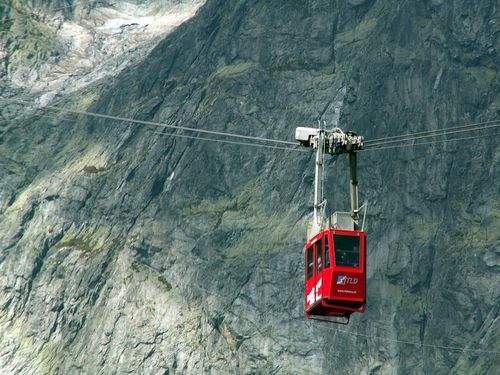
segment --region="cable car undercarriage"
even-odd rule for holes
[[[315,128],[297,127],[296,138],[303,146],[312,148],[316,151],[314,194],[314,211],[313,218],[307,229],[307,241],[304,248],[305,256],[305,310],[306,318],[344,324],[348,324],[350,315],[355,312],[364,312],[366,308],[366,233],[359,226],[358,186],[357,177],[357,151],[363,149],[363,137],[351,132],[344,133],[338,128],[331,131]],[[335,212],[329,218],[325,217],[326,202],[323,197],[324,154],[336,155],[349,154],[351,212]]]

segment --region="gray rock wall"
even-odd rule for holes
[[[484,139],[360,153],[360,199],[369,202],[367,224],[369,251],[369,309],[345,327],[305,321],[303,307],[303,248],[306,220],[311,210],[313,163],[312,155],[161,136],[144,127],[74,115],[52,113],[52,118],[30,116],[31,110],[20,105],[11,110],[26,116],[2,125],[0,155],[0,370],[5,373],[326,373],[463,373],[494,374],[499,368],[499,354],[438,348],[431,345],[497,351],[499,342],[498,308],[499,256],[498,240],[499,196],[496,181],[498,154],[497,138],[483,131]],[[369,139],[480,121],[499,117],[496,2],[390,1],[216,1],[209,1],[196,15],[164,39],[143,61],[128,67],[115,76],[60,98],[63,106],[185,126],[291,140],[296,125],[322,119],[362,133]],[[328,169],[329,210],[347,208],[346,161],[340,159]]]

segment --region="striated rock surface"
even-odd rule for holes
[[[311,210],[313,163],[312,155],[163,136],[153,132],[167,130],[38,109],[33,106],[2,101],[3,121],[0,126],[0,372],[28,374],[105,373],[280,373],[368,374],[499,373],[499,354],[471,350],[496,351],[499,346],[499,194],[496,176],[499,151],[494,131],[476,132],[484,138],[440,144],[360,153],[360,199],[368,202],[369,302],[367,313],[352,318],[349,327],[306,321],[303,309],[303,247],[305,223]],[[46,13],[45,2],[10,2],[21,9],[38,9],[46,19],[19,37],[2,20],[2,98],[32,98],[40,109],[50,103],[71,108],[199,128],[292,140],[295,126],[322,118],[330,124],[357,131],[370,139],[498,118],[498,22],[496,1],[320,1],[208,0],[194,16],[173,30],[163,25],[149,37],[141,35],[142,22],[120,23],[127,9],[146,9],[139,17],[155,17],[186,6],[194,13],[201,2],[142,2],[76,2],[70,13]],[[347,207],[346,161],[341,159],[330,163],[326,183],[330,210]],[[81,54],[73,43],[59,58],[53,58],[68,27],[85,28],[89,24],[99,27]],[[117,26],[137,51],[129,60],[118,36],[104,34]],[[62,60],[71,77],[57,73]],[[90,19],[78,15],[90,3]],[[20,17],[3,9],[0,17]],[[47,37],[44,27],[53,30],[57,38]],[[73,3],[53,2],[53,8]],[[156,47],[140,46],[142,40]]]
[[[146,56],[162,37],[193,16],[204,0],[167,0],[159,2],[107,1],[34,1],[30,4],[17,0],[7,0],[0,8],[0,18],[2,22],[0,33],[0,57],[4,57],[4,63],[0,70],[0,77],[13,86],[26,92],[39,95],[41,104],[45,105],[59,95],[77,92],[93,82],[105,79],[117,74],[126,66],[136,63]]]

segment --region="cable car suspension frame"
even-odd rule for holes
[[[306,278],[305,285],[305,308],[307,318],[338,323],[348,324],[350,315],[354,312],[364,312],[366,307],[366,234],[359,226],[359,210],[357,168],[357,151],[362,150],[364,145],[363,137],[352,132],[344,132],[338,128],[328,131],[321,128],[297,127],[295,137],[301,145],[311,148],[315,151],[314,209],[312,220],[307,229],[307,241],[305,247]],[[348,154],[350,175],[350,212],[335,212],[329,218],[325,218],[325,207],[323,179],[324,173],[324,160],[326,155],[337,155]]]

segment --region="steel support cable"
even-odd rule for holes
[[[358,152],[374,151],[381,150],[397,148],[411,147],[425,145],[450,142],[467,140],[476,139],[484,139],[484,136],[476,136],[474,137],[465,137],[449,139],[432,141],[430,142],[425,142],[412,144],[394,145],[389,146],[381,147],[368,148],[357,151]],[[498,135],[498,133],[493,133],[494,136]]]
[[[165,128],[171,128],[183,130],[187,130],[195,132],[204,133],[234,137],[269,142],[283,143],[295,146],[298,144],[292,142],[279,140],[275,140],[257,137],[247,136],[237,134],[221,132],[210,131],[202,129],[189,128],[178,126],[147,121],[137,120],[102,114],[98,114],[91,112],[72,110],[63,109],[53,106],[47,106],[41,110],[49,108],[54,109],[60,112],[69,113],[73,113],[97,117],[110,118],[119,121],[129,122]],[[470,139],[483,138],[481,137],[465,137],[463,138],[459,138],[412,144],[395,145],[383,147],[386,144],[374,145],[370,145],[365,149],[359,151],[370,151],[394,148],[409,147],[432,144],[436,143],[457,141]],[[28,101],[16,99],[0,99],[0,101],[12,101],[26,103],[32,103]],[[472,129],[475,130],[483,130],[500,126],[499,124]],[[180,135],[171,135],[175,137]]]
[[[422,135],[451,131],[452,130],[462,129],[476,126],[477,125],[483,125],[487,124],[500,122],[500,119],[495,120],[491,120],[482,122],[468,124],[455,127],[451,127],[419,132],[411,133],[406,134],[386,137],[373,139],[365,141],[365,145],[366,144],[389,140]]]
[[[442,345],[437,345],[414,342],[402,340],[388,338],[377,336],[348,331],[340,329],[336,329],[336,331],[344,334],[357,336],[371,339],[375,339],[392,342],[400,343],[419,347],[434,348],[449,350],[458,351],[465,351],[483,353],[496,354],[500,354],[500,351],[478,349],[459,347],[448,346]]]
[[[148,129],[152,133],[164,136],[170,136],[182,138],[186,138],[217,142],[232,144],[237,144],[249,146],[266,146],[266,148],[270,148],[287,150],[303,152],[308,152],[307,150],[303,150],[295,148],[280,147],[268,145],[256,144],[242,142],[226,141],[217,139],[207,138],[203,138],[178,134],[157,132],[152,131]],[[443,140],[439,140],[430,142],[411,144],[397,145],[382,147],[377,147],[360,150],[358,152],[370,151],[374,151],[387,149],[408,147],[412,147],[416,146],[450,142],[474,139],[484,138],[484,136],[478,136],[476,137],[466,137]],[[56,119],[58,118],[46,115],[38,114],[33,114],[32,116],[44,117],[47,118]],[[14,121],[17,119],[12,119],[10,121]]]
[[[205,129],[200,129],[182,126],[150,121],[139,120],[135,119],[92,112],[86,111],[66,109],[50,105],[48,105],[41,109],[53,109],[60,112],[87,116],[91,117],[100,118],[118,121],[135,123],[139,124],[163,128],[168,128],[199,133],[243,139],[261,142],[269,142],[288,145],[297,146],[297,143],[289,141],[252,136],[218,131],[213,131]],[[19,102],[27,104],[32,104],[31,102],[17,99],[10,99],[10,101]],[[7,99],[0,99],[3,101]]]
[[[181,134],[170,133],[166,133],[145,129],[153,134],[155,134],[167,137],[173,137],[184,138],[222,143],[245,146],[265,148],[281,150],[295,151],[300,152],[308,152],[308,150],[304,150],[297,148],[277,146],[262,144],[258,143],[240,142],[221,139],[207,138],[192,136]],[[40,114],[33,114],[32,117],[36,116],[40,117],[49,118],[55,120],[61,120],[56,117],[48,115]],[[68,121],[67,119],[63,121]]]
[[[451,134],[470,132],[488,129],[500,127],[500,122],[495,124],[491,124],[482,126],[476,126],[472,128],[463,129],[459,129],[445,132],[441,134],[433,134],[425,135],[410,137],[402,139],[392,140],[381,142],[366,144],[367,147],[385,146],[385,145],[394,143],[412,141],[420,139],[436,137],[445,136]]]
[[[149,130],[151,133],[156,134],[161,136],[170,137],[170,136],[175,137],[192,139],[204,141],[208,141],[224,143],[231,144],[248,146],[268,148],[272,149],[283,150],[295,151],[300,152],[309,152],[308,150],[289,147],[274,146],[270,145],[254,143],[243,142],[231,141],[222,139],[206,138],[201,137],[184,135],[185,134],[166,133],[155,131]]]

